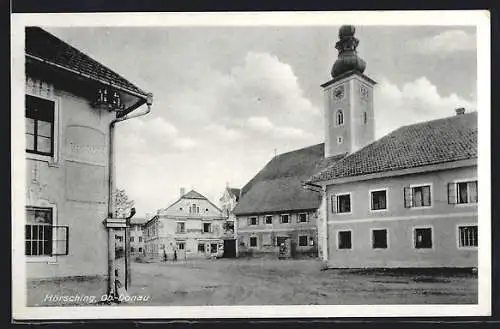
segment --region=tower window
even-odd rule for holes
[[[367,114],[365,111],[363,114],[363,120],[364,124],[367,124]]]
[[[338,110],[336,114],[336,122],[337,126],[342,126],[344,123],[344,119],[343,112],[342,110]]]
[[[343,139],[340,135],[337,139],[337,143],[340,144],[344,143],[343,142]]]

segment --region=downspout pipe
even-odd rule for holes
[[[111,121],[109,128],[109,136],[108,181],[108,218],[114,218],[114,208],[113,195],[115,187],[115,158],[114,160],[115,152],[115,127],[116,123],[143,116],[151,112],[151,106],[153,102],[153,94],[148,94],[146,101],[147,106],[146,111],[129,113],[126,115],[117,118]],[[108,228],[108,296],[115,296],[116,294],[114,284],[115,280],[114,257],[115,259],[114,240],[114,228]]]

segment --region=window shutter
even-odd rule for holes
[[[52,239],[52,256],[63,255],[68,255],[69,239],[69,226],[53,226]]]
[[[412,206],[412,191],[410,187],[404,187],[404,204],[405,208],[411,208]]]
[[[455,183],[448,183],[448,203],[451,204],[456,204],[457,202],[457,184]]]
[[[210,233],[213,233],[214,231],[213,226],[215,225],[211,224],[210,223],[209,228]]]
[[[337,208],[336,197],[337,196],[333,195],[331,197],[331,211],[332,213],[336,213],[337,212]]]
[[[247,225],[250,226],[251,225],[251,221],[250,217],[248,218],[247,219]]]

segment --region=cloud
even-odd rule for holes
[[[225,126],[220,124],[215,123],[213,124],[209,124],[209,125],[205,127],[205,130],[213,134],[221,137],[227,140],[234,140],[242,138],[245,136],[242,132],[235,129],[229,128]]]
[[[178,129],[171,123],[160,117],[148,118],[138,118],[124,122],[117,127],[117,144],[120,150],[128,153],[131,152],[145,155],[150,154],[158,154],[190,149],[198,145],[192,138],[181,136]]]
[[[447,54],[459,51],[476,51],[476,34],[468,33],[462,30],[455,29],[453,30],[448,30],[434,36],[423,39],[412,41],[411,46],[414,50],[422,54]]]
[[[377,138],[382,136],[403,125],[450,116],[455,114],[455,109],[459,107],[465,107],[467,111],[476,110],[476,106],[475,101],[466,99],[455,94],[451,94],[447,96],[440,95],[436,86],[429,81],[426,77],[421,77],[413,81],[406,83],[400,87],[392,83],[384,77],[376,90],[375,101],[375,113],[376,135]]]
[[[285,126],[276,126],[266,117],[249,117],[247,120],[247,124],[249,128],[275,138],[291,139],[299,139],[310,138],[311,135],[298,128]]]

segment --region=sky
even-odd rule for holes
[[[115,71],[140,88],[154,94],[152,112],[146,116],[126,121],[117,125],[117,187],[125,189],[130,198],[134,200],[138,217],[168,206],[179,198],[179,188],[194,189],[218,205],[226,185],[241,188],[277,154],[324,142],[323,95],[320,85],[331,79],[330,70],[337,57],[336,44],[339,26],[321,26],[185,27],[45,27],[48,31]],[[477,111],[477,74],[476,29],[468,26],[356,26],[356,36],[359,40],[358,55],[368,63],[364,74],[377,81],[374,98],[376,139],[403,125],[454,115],[456,107],[465,107],[467,111]]]

